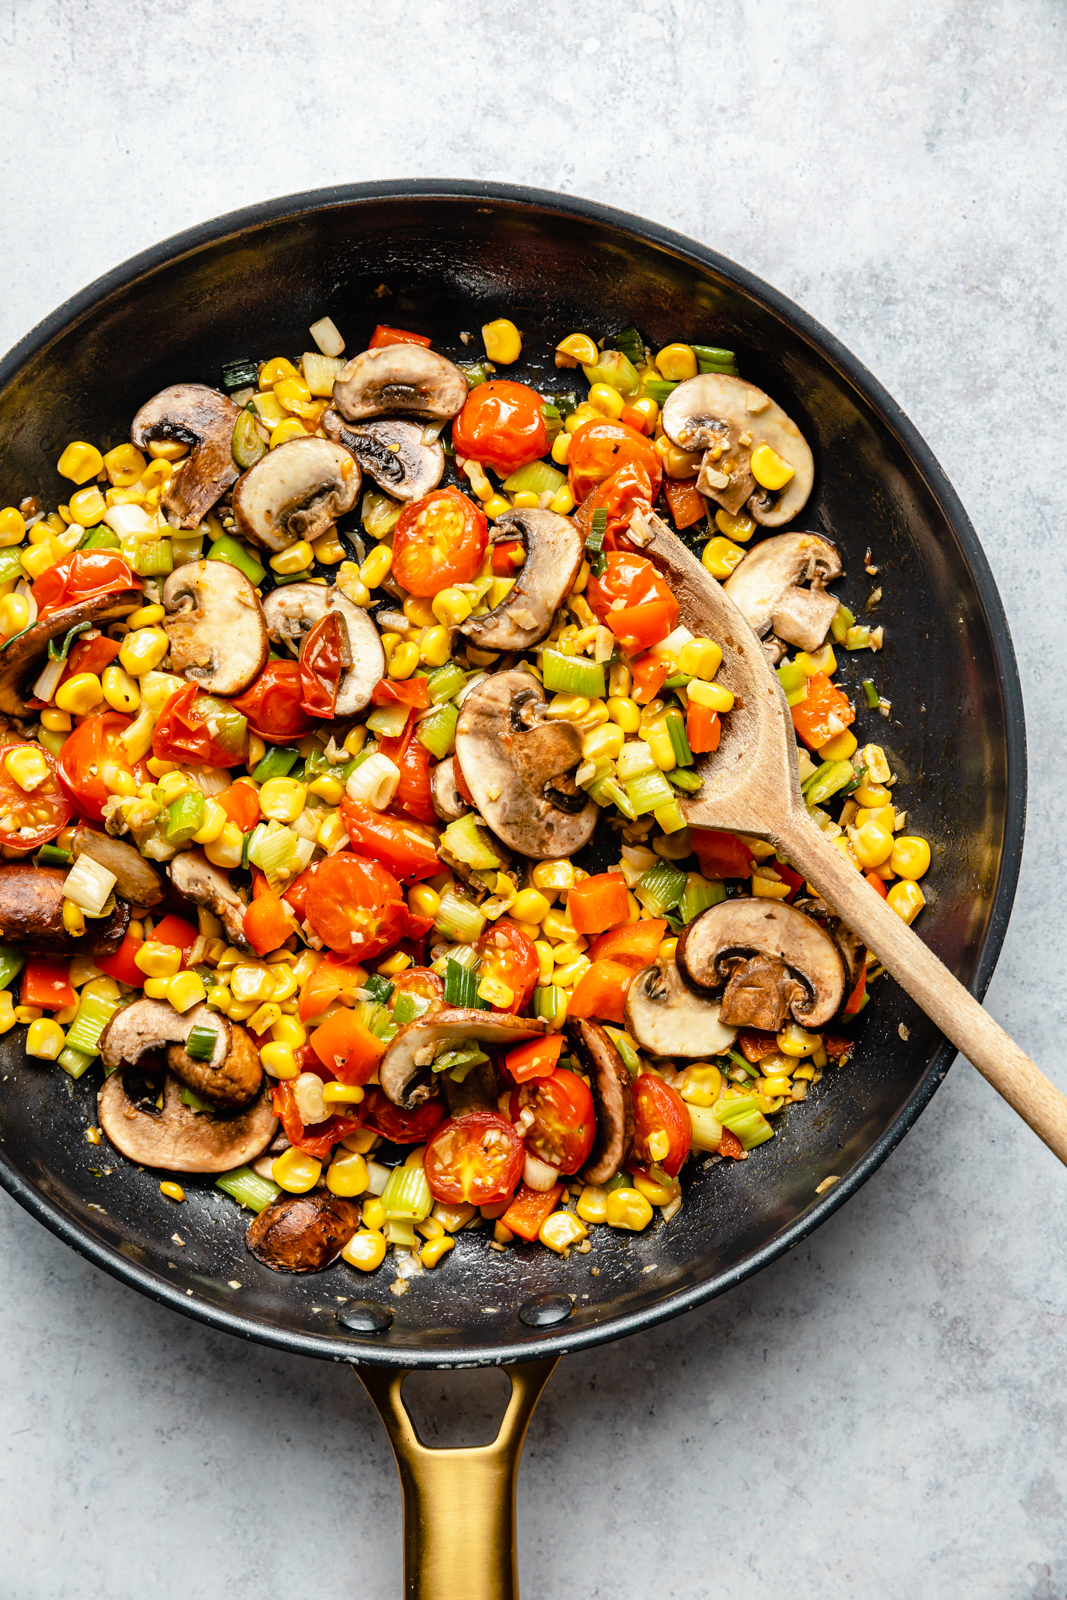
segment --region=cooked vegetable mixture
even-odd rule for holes
[[[102,1066],[97,1122],[85,1135],[162,1174],[161,1191],[181,1204],[183,1175],[206,1174],[254,1216],[247,1248],[273,1270],[312,1273],[337,1260],[372,1274],[393,1247],[401,1274],[440,1263],[460,1229],[488,1227],[495,1250],[538,1241],[559,1254],[591,1251],[594,1227],[639,1231],[678,1212],[697,1155],[739,1160],[774,1135],[773,1119],[852,1052],[849,1030],[878,971],[860,943],[767,842],[686,823],[734,700],[717,680],[722,642],[690,633],[669,584],[644,552],[661,516],[691,545],[764,641],[793,714],[801,783],[814,821],[906,922],[919,913],[931,850],[897,809],[891,760],[869,731],[891,708],[866,677],[858,710],[835,681],[840,663],[883,642],[826,588],[843,571],[836,547],[818,532],[778,531],[802,513],[815,477],[810,447],[776,401],[739,376],[731,350],[674,342],[654,355],[633,326],[607,339],[572,332],[557,345],[552,393],[499,375],[522,358],[522,334],[507,318],[488,323],[453,362],[424,335],[381,325],[352,360],[333,321],[322,318],[303,357],[230,361],[217,388],[180,382],[143,403],[124,442],[72,440],[57,462],[69,499],[51,511],[34,495],[0,512],[0,982],[0,1032],[27,1023],[26,1053],[78,1077]]]

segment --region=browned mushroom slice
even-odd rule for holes
[[[232,505],[240,532],[271,552],[279,552],[299,541],[317,539],[355,504],[361,481],[359,467],[349,451],[329,440],[310,436],[291,440],[272,449],[240,477],[233,490]]]
[[[844,997],[845,975],[841,955],[832,937],[818,923],[790,905],[747,897],[727,900],[707,910],[688,924],[680,937],[676,953],[679,969],[686,981],[700,991],[724,989],[719,1018],[726,1025],[778,1032],[790,1015],[805,1028],[821,1028],[835,1015]]]
[[[566,1024],[568,1042],[583,1071],[589,1076],[596,1114],[596,1135],[590,1156],[582,1175],[587,1183],[600,1185],[609,1182],[623,1167],[629,1156],[635,1132],[635,1107],[630,1075],[609,1035],[599,1023],[570,1018]]]
[[[228,1110],[247,1105],[259,1091],[263,1076],[258,1054],[246,1030],[202,1004],[181,1014],[165,1001],[142,999],[116,1012],[101,1034],[100,1049],[104,1068],[115,1071],[120,1065],[136,1065],[144,1055],[167,1049],[168,1067],[180,1081],[214,1106]],[[216,1038],[210,1061],[198,1061],[187,1055],[184,1047],[193,1028],[214,1031]]]
[[[813,532],[794,532],[766,539],[747,552],[723,586],[758,636],[764,636],[772,629],[775,636],[804,650],[815,651],[822,646],[838,608],[838,599],[827,593],[824,585],[842,575],[843,567],[834,543]]]
[[[115,908],[106,918],[86,918],[86,932],[78,937],[67,933],[63,923],[63,888],[67,874],[64,869],[35,866],[31,861],[0,864],[0,941],[13,944],[26,955],[113,955],[122,942],[130,920],[130,905],[124,900],[117,901]]]
[[[379,1083],[386,1097],[394,1104],[410,1110],[436,1094],[439,1086],[433,1067],[434,1060],[446,1051],[473,1042],[501,1048],[515,1045],[544,1033],[548,1025],[541,1019],[528,1019],[464,1008],[446,1008],[402,1027],[391,1042],[381,1059],[378,1070]]]
[[[29,691],[43,662],[50,639],[63,637],[71,629],[85,622],[95,623],[128,614],[142,605],[142,595],[140,589],[130,589],[97,597],[56,611],[21,634],[14,635],[8,643],[0,647],[0,714],[21,718],[29,716],[22,691]]]
[[[457,820],[469,811],[470,807],[459,792],[456,780],[454,757],[449,757],[437,763],[431,774],[431,799],[435,812],[445,823]]]
[[[364,351],[348,362],[338,375],[333,387],[336,409],[350,422],[388,415],[416,416],[434,420],[446,420],[458,414],[467,396],[467,384],[463,374],[453,362],[423,346],[400,344]]]
[[[569,594],[583,562],[584,548],[583,538],[573,523],[549,509],[532,509],[508,511],[495,520],[495,538],[522,541],[526,556],[515,583],[501,603],[483,617],[470,617],[459,629],[479,649],[491,651],[516,651],[528,649],[547,635],[564,598]]]
[[[574,770],[581,759],[581,734],[570,721],[548,720],[539,682],[526,672],[511,671],[493,674],[471,690],[463,701],[456,731],[456,759],[479,812],[493,832],[509,847],[530,859],[569,858],[589,842],[596,826],[599,808],[574,783]]]
[[[324,1190],[315,1190],[307,1195],[280,1195],[253,1220],[246,1233],[246,1246],[255,1258],[273,1271],[303,1274],[319,1272],[332,1263],[359,1226],[362,1209],[357,1201],[342,1198]]]
[[[169,614],[162,623],[170,641],[171,668],[197,684],[204,692],[226,696],[239,695],[260,673],[268,660],[269,644],[262,608],[253,586],[243,574],[226,562],[204,560],[186,564],[171,574],[164,586],[161,599]]]
[[[437,486],[444,472],[445,458],[443,446],[437,438],[425,443],[426,424],[394,418],[381,418],[361,423],[350,423],[332,406],[322,416],[322,426],[327,436],[351,451],[364,473],[395,499],[407,503],[419,499]]]
[[[235,1116],[220,1116],[194,1111],[182,1103],[179,1081],[168,1071],[163,1080],[163,1108],[157,1112],[133,1101],[127,1093],[124,1071],[117,1070],[106,1079],[98,1095],[98,1116],[101,1129],[120,1152],[133,1162],[155,1169],[189,1174],[227,1172],[257,1159],[269,1145],[277,1125],[269,1092],[265,1088],[248,1108]]]
[[[96,831],[83,824],[76,829],[72,844],[72,854],[75,860],[84,854],[114,875],[116,895],[136,907],[150,908],[163,899],[166,891],[163,879],[153,866],[132,845]]]
[[[737,1030],[720,1022],[720,1002],[701,996],[684,984],[674,962],[646,967],[637,973],[628,990],[625,1011],[626,1028],[640,1048],[655,1056],[691,1059],[725,1053],[734,1042]]]
[[[155,440],[175,441],[193,448],[172,477],[162,501],[163,511],[181,528],[196,528],[221,496],[237,479],[240,471],[232,456],[233,429],[240,415],[239,408],[222,392],[199,384],[178,384],[163,390],[139,409],[132,422],[131,441],[140,449]]]
[[[169,864],[168,873],[175,888],[194,903],[210,911],[221,920],[229,943],[246,953],[251,949],[244,932],[245,903],[231,884],[227,875],[208,861],[200,850],[181,851]]]
[[[335,710],[337,719],[353,716],[369,704],[375,686],[385,674],[386,662],[380,635],[374,622],[363,608],[355,605],[337,586],[300,582],[277,588],[264,601],[263,610],[270,639],[287,646],[297,658],[308,633],[327,613],[334,612],[340,620],[351,661],[339,680]]]

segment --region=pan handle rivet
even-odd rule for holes
[[[389,1330],[393,1321],[393,1312],[379,1304],[368,1301],[357,1301],[351,1303],[337,1318],[338,1324],[347,1330],[356,1333],[379,1333]]]
[[[521,1306],[518,1317],[526,1325],[533,1327],[541,1327],[550,1326],[564,1321],[573,1313],[574,1305],[569,1296],[564,1294],[545,1294],[530,1299]]]

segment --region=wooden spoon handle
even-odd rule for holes
[[[774,842],[863,941],[947,1037],[962,1052],[1066,1166],[1067,1162],[1067,1100],[912,930],[892,910],[804,813],[793,812],[776,826]]]

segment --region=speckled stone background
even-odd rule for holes
[[[280,5],[5,0],[0,9],[3,56],[0,333],[5,347],[96,274],[171,232],[244,203],[334,182],[426,175],[526,182],[611,202],[700,238],[769,279],[837,333],[891,390],[932,444],[973,516],[1006,602],[1021,666],[1030,736],[1030,828],[1015,914],[988,1006],[1065,1087],[1062,904],[1064,873],[1064,336],[1065,23],[1055,0],[824,0],[645,1],[471,0],[403,6],[306,0]],[[520,1562],[525,1600],[561,1595],[896,1600],[901,1596],[1062,1600],[1067,1590],[1066,1173],[962,1062],[904,1144],[853,1202],[803,1247],[727,1298],[650,1334],[564,1361],[532,1423],[520,1484]],[[3,1196],[0,1585],[2,1600],[197,1600],[400,1594],[400,1509],[394,1465],[375,1413],[348,1371],[243,1345],[160,1310],[86,1265]]]

